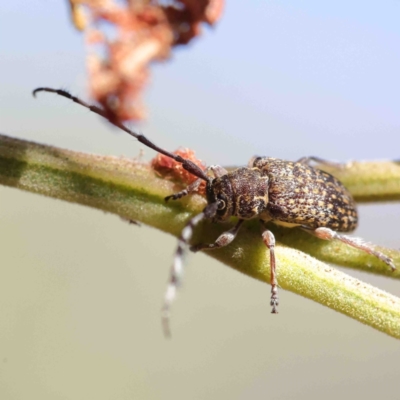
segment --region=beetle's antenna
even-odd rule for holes
[[[159,147],[153,143],[143,135],[134,132],[118,121],[114,119],[98,106],[88,104],[77,97],[72,95],[66,91],[61,89],[54,89],[45,87],[36,88],[32,93],[35,98],[37,93],[43,91],[57,94],[66,98],[86,108],[107,120],[113,125],[129,134],[148,147],[168,157],[169,157],[182,164],[183,168],[192,174],[208,182],[210,179],[203,171],[203,170],[191,161],[180,156],[169,152]]]
[[[162,323],[165,336],[169,337],[171,336],[170,329],[170,308],[176,296],[177,290],[181,286],[184,266],[184,259],[187,251],[187,247],[192,237],[194,229],[198,223],[204,219],[211,219],[216,215],[218,204],[219,203],[216,202],[208,204],[202,212],[191,219],[189,221],[183,229],[179,238],[178,243],[170,273],[170,276],[162,310]]]

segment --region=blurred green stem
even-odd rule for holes
[[[170,181],[157,177],[148,165],[129,159],[84,154],[29,142],[0,135],[0,184],[97,208],[129,219],[141,222],[177,236],[189,218],[200,211],[205,206],[205,200],[197,195],[180,201],[165,203],[163,198],[181,188]],[[393,277],[400,276],[399,269],[392,273],[387,266],[375,258],[341,243],[321,241],[299,230],[276,227],[272,224],[271,228],[277,239],[276,255],[278,262],[278,279],[281,287],[316,301],[392,336],[400,339],[400,299],[353,278],[309,256],[314,255],[322,260]],[[400,165],[396,162],[355,162],[344,169],[329,170],[342,181],[360,202],[400,200]],[[260,238],[260,231],[257,223],[249,221],[242,229],[234,243],[222,249],[206,252],[211,256],[236,269],[259,280],[269,282],[269,256]],[[195,241],[212,242],[228,225],[205,222],[196,229]],[[393,258],[396,265],[400,266],[400,252],[386,249],[381,250]]]

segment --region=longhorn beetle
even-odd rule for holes
[[[396,269],[392,259],[362,240],[342,234],[337,232],[352,232],[356,228],[358,220],[356,205],[351,195],[341,182],[328,173],[310,166],[310,162],[327,163],[316,157],[305,157],[295,162],[265,157],[254,157],[246,167],[242,167],[230,172],[217,165],[208,167],[204,171],[190,160],[169,152],[157,146],[143,135],[136,133],[112,118],[102,108],[87,103],[63,90],[42,87],[34,90],[32,95],[42,91],[54,93],[67,98],[101,116],[148,147],[182,164],[183,168],[198,178],[183,190],[166,197],[166,201],[179,199],[197,190],[202,181],[206,181],[206,191],[207,205],[201,213],[190,219],[181,233],[171,269],[169,282],[165,296],[162,312],[163,329],[166,335],[170,334],[169,326],[170,308],[182,279],[183,271],[183,256],[192,237],[193,231],[197,224],[204,219],[210,219],[216,222],[226,221],[233,216],[238,218],[236,225],[231,229],[223,233],[211,244],[198,244],[191,247],[193,251],[219,248],[230,244],[235,238],[240,228],[245,220],[258,218],[263,226],[262,239],[269,251],[270,259],[271,301],[272,313],[276,314],[279,301],[275,254],[275,239],[273,233],[264,226],[267,221],[290,227],[297,227],[319,238],[326,240],[338,240],[376,257],[388,265],[392,271]]]

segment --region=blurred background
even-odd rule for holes
[[[160,323],[160,309],[176,239],[149,228],[130,226],[113,215],[0,186],[0,399],[100,399],[323,399],[352,398],[375,399],[383,394],[392,399],[398,395],[400,345],[399,341],[301,297],[281,290],[281,313],[277,316],[270,315],[268,286],[223,266],[202,254],[190,257],[184,287],[173,309],[172,340],[164,339]],[[152,82],[145,95],[150,117],[138,127],[161,146],[173,150],[181,146],[191,147],[207,164],[244,165],[253,154],[273,156],[293,160],[310,154],[336,161],[399,158],[400,107],[400,3],[396,1],[306,1],[228,0],[224,16],[215,29],[205,29],[202,38],[175,52],[171,61],[153,67]],[[0,133],[74,150],[135,157],[144,149],[147,159],[155,154],[83,109],[61,98],[44,94],[33,100],[31,90],[39,86],[63,87],[87,100],[83,38],[71,25],[65,0],[33,1],[12,0],[0,2]],[[361,223],[356,235],[378,244],[399,248],[400,205],[396,204],[360,205]],[[400,282],[349,270],[345,272],[399,296]]]

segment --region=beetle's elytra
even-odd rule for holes
[[[203,170],[192,161],[177,154],[171,153],[159,147],[142,135],[134,132],[117,121],[111,120],[104,110],[96,106],[88,104],[65,91],[45,87],[34,90],[33,95],[41,91],[56,93],[73,101],[93,111],[155,151],[180,163],[184,169],[198,178],[181,192],[166,197],[166,201],[171,199],[175,200],[197,191],[202,182],[206,183],[207,205],[201,213],[190,220],[181,232],[171,271],[171,274],[162,311],[163,324],[165,333],[169,336],[169,318],[170,308],[182,278],[183,266],[183,255],[191,239],[195,227],[202,219],[211,219],[215,221],[223,221],[235,216],[239,220],[232,229],[220,235],[213,244],[198,244],[191,247],[193,251],[223,247],[231,243],[245,220],[257,218],[263,224],[270,221],[289,227],[298,227],[322,239],[329,240],[336,239],[370,254],[385,262],[391,269],[395,270],[393,260],[360,239],[344,235],[339,232],[351,232],[356,228],[358,220],[356,205],[351,195],[341,182],[328,173],[310,165],[311,161],[324,162],[316,157],[306,157],[294,162],[264,157],[254,157],[248,165],[230,172],[219,166],[212,166]],[[271,231],[264,227],[261,237],[270,252],[271,280],[271,299],[272,313],[277,313],[278,299],[278,286],[276,274],[275,239]]]

